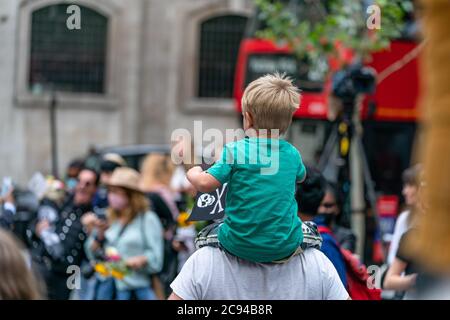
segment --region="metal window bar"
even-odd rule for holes
[[[38,93],[52,89],[57,91],[99,93],[105,93],[105,77],[108,19],[104,16],[89,8],[80,6],[81,12],[81,29],[68,30],[66,22],[70,15],[66,12],[68,4],[59,4],[45,7],[32,12],[31,31],[31,43],[29,77],[29,88],[32,93]]]
[[[199,66],[198,97],[220,98],[232,98],[235,69],[239,46],[244,34],[247,17],[232,15],[215,17],[205,21],[201,25],[201,32]]]

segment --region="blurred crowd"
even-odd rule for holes
[[[187,220],[193,207],[196,192],[185,177],[190,165],[175,166],[169,154],[152,153],[142,159],[139,172],[129,166],[119,154],[109,153],[102,155],[97,166],[89,165],[89,159],[77,159],[70,163],[62,180],[49,176],[44,179],[39,191],[18,191],[11,188],[1,197],[0,264],[0,299],[35,299],[40,298],[97,300],[166,299],[171,292],[170,285],[195,249],[194,241],[197,233],[206,223],[195,223]],[[355,253],[357,238],[342,217],[342,197],[337,186],[324,180],[318,172],[315,179],[315,170],[312,166],[309,170],[311,177],[297,191],[298,212],[303,221],[313,220],[318,226],[323,238],[322,251],[334,265],[342,282],[347,289],[350,285],[348,259],[343,252]],[[420,188],[426,184],[421,180],[422,170],[420,164],[406,170],[403,175],[406,210],[400,214],[397,220],[387,259],[390,268],[383,275],[383,297],[387,299],[401,299],[416,286],[418,270],[404,249],[406,240],[413,234],[418,215],[425,210],[420,205]]]
[[[169,285],[186,260],[194,252],[194,240],[200,224],[187,221],[195,193],[185,176],[187,166],[174,166],[169,154],[151,153],[141,160],[140,172],[128,166],[119,154],[109,153],[101,156],[97,166],[92,165],[92,159],[75,159],[68,166],[63,179],[59,180],[51,176],[44,177],[38,174],[42,181],[36,184],[36,176],[33,190],[5,190],[1,197],[0,230],[0,299],[42,298],[57,299],[85,299],[89,300],[116,299],[164,299],[170,294]],[[26,273],[33,281],[23,278]]]

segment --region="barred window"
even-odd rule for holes
[[[247,18],[242,16],[234,15],[228,15],[211,18],[205,21],[201,24],[200,44],[199,69],[198,97],[232,98],[235,67],[240,43],[243,37]]]
[[[81,29],[70,30],[66,23],[70,15],[66,12],[68,4],[57,4],[38,9],[32,13],[31,22],[31,42],[29,76],[29,87],[32,93],[40,92],[52,88],[59,91],[74,92],[101,93],[105,91],[106,55],[108,19],[99,13],[86,7],[80,6],[81,16]]]

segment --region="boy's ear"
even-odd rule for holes
[[[248,128],[252,128],[254,123],[252,114],[248,112],[245,112],[245,120],[247,123]]]

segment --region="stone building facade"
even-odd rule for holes
[[[193,129],[193,120],[202,120],[204,129],[215,128],[222,130],[240,127],[231,94],[233,61],[238,45],[238,38],[243,36],[246,19],[253,14],[253,0],[58,0],[1,0],[0,8],[0,177],[7,175],[24,184],[35,171],[51,172],[50,106],[52,98],[51,92],[55,92],[58,160],[60,175],[71,159],[85,154],[90,146],[106,146],[136,144],[155,144],[168,143],[174,128]],[[69,30],[67,26],[60,27],[71,14],[64,11],[73,4],[81,8],[80,30]]]

